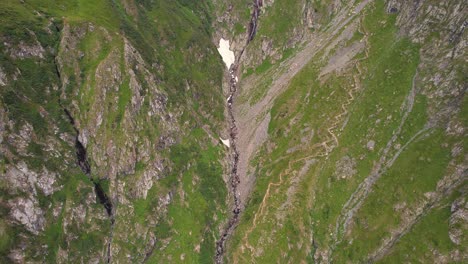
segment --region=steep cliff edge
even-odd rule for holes
[[[207,2],[190,3],[185,1],[65,1],[58,3],[51,1],[7,1],[0,4],[0,10],[5,20],[1,27],[1,151],[1,252],[2,262],[93,263],[176,261],[211,262],[215,253],[215,240],[219,233],[218,228],[227,216],[227,188],[223,180],[225,149],[217,139],[224,126],[224,100],[221,89],[222,63],[211,40],[210,7]]]

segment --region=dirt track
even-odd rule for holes
[[[308,64],[311,59],[319,52],[332,49],[339,41],[349,38],[350,32],[344,29],[336,38],[336,35],[340,30],[355,26],[352,21],[363,9],[371,0],[367,0],[360,3],[356,6],[350,5],[348,8],[344,8],[336,18],[332,26],[325,32],[313,36],[307,39],[307,43],[302,50],[298,52],[295,56],[282,62],[273,74],[275,77],[265,96],[259,101],[251,106],[249,102],[241,103],[235,102],[233,108],[238,130],[237,146],[240,151],[238,170],[240,181],[238,188],[243,207],[248,197],[255,180],[253,176],[249,174],[249,163],[253,155],[268,137],[267,133],[268,123],[264,121],[272,106],[274,101],[287,87],[293,77]],[[251,77],[240,81],[240,93],[247,96],[252,93],[259,81],[256,77]],[[341,64],[332,62],[328,67],[329,72],[341,67]]]
[[[305,49],[293,58],[286,62],[285,66],[292,65],[289,71],[282,74],[273,85],[264,98],[244,113],[243,117],[239,119],[239,127],[246,137],[240,136],[239,142],[243,149],[253,149],[252,145],[258,145],[257,139],[244,131],[249,131],[248,126],[255,125],[255,121],[259,115],[270,109],[275,98],[286,88],[293,76],[299,72],[310,60],[315,54],[325,48],[327,43],[331,41],[336,44],[340,41],[328,39],[326,40],[319,39],[308,44]],[[281,186],[286,176],[293,173],[293,165],[303,161],[319,157],[325,157],[335,148],[339,145],[338,138],[334,132],[339,129],[339,125],[344,121],[344,117],[348,114],[347,108],[354,99],[353,93],[361,88],[360,79],[353,75],[354,84],[351,89],[347,89],[348,99],[341,106],[342,111],[335,116],[327,129],[328,135],[327,139],[308,148],[308,152],[312,154],[293,160],[288,163],[288,168],[280,174],[278,182],[270,182],[260,205],[255,215],[251,226],[244,234],[241,248],[250,250],[252,254],[255,254],[255,248],[249,244],[249,235],[256,227],[260,219],[265,216],[265,211],[273,188]],[[246,176],[247,170],[247,164],[243,163],[250,160],[250,156],[243,156],[239,163],[239,172],[242,181],[242,176]],[[334,63],[332,61],[327,66],[328,71],[330,72],[341,67],[343,63]],[[362,71],[357,60],[354,60],[355,66],[360,73]],[[345,23],[338,23],[343,27],[351,20],[347,18]],[[248,102],[239,108],[248,109]],[[361,10],[366,5],[361,4],[356,10]],[[364,31],[365,39],[365,43],[367,46],[367,35]],[[338,39],[347,37],[343,34],[338,37]],[[364,60],[368,57],[367,48]],[[243,114],[241,109],[239,115]],[[337,32],[339,28],[333,30]],[[251,155],[253,152],[246,153]],[[369,2],[365,0],[365,4]],[[360,13],[356,11],[355,14]],[[248,182],[244,180],[244,183]]]

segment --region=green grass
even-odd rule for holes
[[[65,17],[67,22],[78,24],[85,22],[90,22],[105,27],[110,30],[115,31],[119,28],[119,22],[118,18],[113,11],[113,1],[107,0],[100,0],[96,1],[88,0],[76,0],[72,1],[62,0],[57,1],[49,0],[41,1],[43,0],[30,0],[26,6],[36,9],[51,16]]]
[[[93,250],[103,244],[103,239],[106,235],[108,231],[106,220],[97,220],[94,225],[99,226],[99,230],[92,230],[84,232],[79,232],[79,228],[75,222],[69,223],[68,232],[74,231],[81,236],[76,240],[66,242],[67,237],[63,228],[63,222],[65,217],[70,217],[67,210],[80,204],[87,193],[93,192],[94,186],[88,177],[80,172],[75,174],[67,175],[59,182],[65,187],[48,197],[39,194],[40,203],[45,207],[52,206],[52,207],[61,206],[61,209],[57,218],[53,216],[51,211],[46,213],[47,224],[44,233],[41,233],[36,239],[36,243],[48,245],[47,254],[42,254],[47,262],[55,262],[59,248],[71,250],[69,252],[80,252]],[[87,208],[88,213],[104,210],[100,204],[97,203]],[[77,257],[83,257],[78,254],[70,258]]]
[[[53,126],[58,128],[58,132],[71,132],[71,127],[64,116],[64,112],[58,104],[59,92],[54,90],[53,86],[58,86],[58,76],[56,75],[54,58],[60,35],[52,25],[49,32],[46,29],[47,22],[45,18],[34,15],[28,15],[31,9],[26,5],[21,5],[12,1],[5,1],[0,4],[0,9],[4,13],[0,27],[0,35],[8,40],[0,44],[0,64],[5,74],[10,77],[20,72],[15,82],[11,80],[0,92],[2,104],[6,111],[10,120],[15,120],[15,130],[19,130],[27,123],[33,126],[34,133],[32,142],[27,146],[27,150],[31,155],[23,157],[30,168],[41,170],[43,166],[51,170],[56,170],[63,161],[57,158],[47,156],[43,149],[45,145],[41,141],[45,140]],[[21,59],[15,59],[9,56],[8,45],[15,47],[21,42],[34,46],[38,41],[45,50],[43,59],[32,57]]]
[[[223,180],[225,151],[221,144],[213,145],[203,126],[216,137],[223,125],[225,104],[221,88],[224,66],[211,41],[214,7],[210,1],[157,1],[143,0],[136,3],[136,15],[129,17],[120,1],[103,0],[45,1],[34,0],[24,3],[6,0],[0,3],[0,35],[9,37],[13,46],[21,43],[34,44],[35,40],[26,29],[33,31],[46,52],[46,59],[29,58],[21,60],[10,59],[7,45],[0,43],[0,65],[9,77],[19,69],[21,73],[17,80],[2,88],[0,105],[7,110],[9,119],[14,120],[17,131],[26,121],[33,126],[35,134],[27,148],[28,156],[1,162],[1,169],[22,159],[37,172],[44,167],[58,174],[60,190],[49,196],[38,193],[39,203],[46,213],[47,224],[44,232],[32,240],[26,255],[38,262],[56,262],[59,248],[68,250],[70,262],[84,261],[103,250],[104,240],[109,234],[109,220],[104,217],[104,210],[98,202],[87,206],[86,223],[70,222],[72,208],[85,204],[85,198],[93,192],[92,182],[75,166],[73,146],[57,138],[62,133],[75,134],[58,102],[62,91],[51,89],[62,85],[56,73],[55,56],[65,56],[78,63],[78,77],[70,64],[61,70],[71,81],[65,91],[68,98],[61,103],[78,108],[71,110],[82,128],[99,114],[103,114],[103,124],[87,146],[89,151],[115,149],[118,156],[125,149],[138,158],[135,164],[124,164],[114,179],[106,181],[110,168],[96,166],[97,162],[92,160],[94,181],[99,181],[106,193],[119,196],[124,202],[118,204],[113,244],[121,248],[114,260],[127,261],[127,253],[136,263],[144,258],[152,233],[156,239],[156,245],[148,263],[171,262],[212,263],[219,228],[229,215],[226,184]],[[335,223],[343,205],[361,181],[367,177],[399,124],[403,114],[401,107],[410,90],[419,60],[419,46],[398,35],[394,16],[384,13],[384,1],[377,1],[364,18],[364,26],[371,34],[369,56],[363,62],[362,88],[354,94],[355,100],[348,106],[347,125],[339,135],[339,146],[325,159],[319,159],[299,181],[293,194],[288,196],[288,190],[294,183],[294,173],[286,175],[283,184],[271,190],[264,217],[249,237],[249,242],[264,252],[256,261],[267,263],[312,259],[313,251],[308,255],[311,234],[319,248],[331,246]],[[268,148],[264,146],[252,162],[256,167],[256,183],[237,231],[230,243],[229,259],[239,253],[243,234],[249,229],[270,182],[277,182],[290,161],[316,152],[306,147],[329,138],[327,130],[345,101],[358,69],[351,69],[346,76],[331,76],[322,84],[318,77],[322,63],[317,55],[291,82],[288,88],[275,100],[271,115]],[[456,139],[445,137],[443,130],[435,129],[408,145],[392,167],[382,175],[356,215],[350,233],[336,249],[333,256],[336,262],[362,262],[401,221],[401,215],[393,210],[395,203],[406,202],[408,206],[416,206],[427,192],[434,190],[450,159],[450,150]],[[272,82],[271,73],[280,62],[292,56],[297,50],[287,46],[294,28],[301,23],[302,4],[277,0],[262,13],[257,36],[251,48],[259,47],[262,35],[272,39],[274,48],[284,51],[280,60],[274,63],[270,57],[246,73],[262,77],[251,96],[249,103],[258,102],[266,93]],[[402,239],[384,262],[429,260],[427,253],[435,246],[448,254],[454,247],[447,238],[448,200],[446,205],[430,212]],[[402,146],[427,123],[428,97],[417,95],[413,109],[396,141]],[[68,23],[73,30],[87,28],[91,22],[95,28],[78,40],[77,47],[83,56],[59,53],[59,43],[63,23]],[[156,158],[163,160],[164,168],[144,199],[134,197],[138,181]],[[17,245],[20,236],[29,236],[25,230],[0,220],[0,252],[2,256]],[[233,13],[239,16],[232,29],[235,35],[242,34],[250,17],[249,0],[233,2]],[[121,78],[106,93],[102,93],[103,78],[95,72],[104,63],[115,65],[121,72]],[[344,155],[356,159],[356,175],[348,180],[338,180],[334,175],[337,163]],[[133,91],[130,86],[130,67],[141,87],[139,94],[145,98],[139,111],[130,110]],[[143,58],[145,65],[127,65],[124,56],[124,36]],[[149,116],[150,100],[155,100],[156,94],[167,97],[166,111],[173,115]],[[68,155],[53,158],[44,144],[51,137],[60,142],[57,150]],[[325,14],[330,1],[312,1],[319,14]],[[301,142],[304,128],[314,129],[314,137],[306,144]],[[160,146],[160,136],[173,136],[175,143],[170,146]],[[7,193],[6,182],[0,182],[3,199],[24,195]],[[166,211],[159,203],[169,192],[173,198]],[[367,141],[373,139],[377,148],[372,152],[365,148]],[[347,44],[363,39],[363,34],[355,33]],[[45,258],[36,254],[44,245],[48,246]],[[58,217],[53,216],[51,209],[63,205]],[[55,19],[50,33],[45,29],[51,17]],[[412,254],[412,246],[419,241],[425,241],[415,246],[419,253]],[[466,124],[465,106],[459,116]],[[292,153],[287,150],[296,146],[305,147]],[[13,156],[19,152],[6,142]],[[302,168],[302,162],[294,165],[295,172]],[[328,14],[318,18],[321,22],[329,19]],[[44,18],[34,14],[34,10],[44,13]],[[7,215],[6,209],[0,206],[0,214]],[[98,105],[105,110],[101,113],[96,111]],[[392,148],[390,157],[398,151]],[[109,158],[99,164],[108,164]]]
[[[266,72],[267,70],[271,68],[272,64],[268,58],[261,63],[263,64],[261,64],[255,69],[255,73],[257,74],[261,74]]]
[[[336,251],[336,261],[348,260],[363,261],[366,255],[376,249],[382,238],[386,237],[389,231],[401,224],[401,213],[398,213],[393,209],[395,205],[404,202],[410,209],[416,207],[425,199],[423,194],[435,190],[438,181],[444,173],[450,158],[449,150],[440,146],[444,138],[442,131],[438,131],[429,137],[412,144],[398,159],[394,165],[377,183],[369,196],[356,216],[356,223],[348,239],[352,237],[354,242],[350,245],[343,243]]]
[[[155,233],[157,238],[173,236],[183,245],[183,250],[192,252],[195,245],[200,244],[200,252],[188,255],[186,259],[196,262],[211,262],[214,253],[218,227],[225,219],[227,190],[222,177],[224,170],[219,161],[224,158],[224,150],[219,146],[213,146],[205,132],[197,127],[206,125],[217,134],[224,117],[224,101],[221,88],[224,66],[211,40],[213,7],[210,1],[137,1],[137,16],[128,17],[119,1],[89,1],[85,0],[67,1],[28,1],[24,4],[8,0],[0,3],[1,24],[0,35],[9,37],[13,46],[19,43],[36,44],[26,29],[33,31],[46,52],[44,61],[36,58],[14,60],[8,56],[7,47],[1,42],[0,66],[8,76],[12,76],[18,67],[22,74],[17,80],[1,90],[1,105],[7,110],[10,120],[14,120],[18,130],[25,121],[32,125],[36,134],[27,149],[33,157],[22,157],[31,169],[41,170],[43,166],[63,177],[58,183],[64,187],[49,197],[40,194],[40,204],[46,213],[47,225],[45,230],[25,252],[28,257],[44,245],[48,246],[47,253],[39,254],[37,258],[45,257],[45,262],[56,262],[58,247],[68,251],[69,261],[78,262],[83,251],[88,253],[83,261],[104,249],[104,240],[109,234],[109,219],[99,220],[93,217],[104,213],[103,206],[97,203],[87,207],[86,222],[79,226],[75,220],[64,229],[64,218],[70,219],[71,209],[85,202],[85,197],[93,191],[91,181],[82,175],[77,177],[73,147],[60,140],[59,152],[69,154],[70,160],[64,161],[64,157],[52,158],[46,150],[45,140],[49,137],[56,139],[61,134],[53,134],[57,126],[59,133],[75,134],[58,102],[62,86],[56,72],[55,57],[66,58],[61,74],[69,79],[69,83],[65,89],[66,99],[61,102],[74,114],[75,120],[83,128],[100,113],[104,117],[96,137],[91,139],[87,146],[92,166],[94,180],[99,182],[108,194],[115,195],[115,183],[105,179],[110,168],[98,167],[92,159],[95,150],[110,142],[120,152],[125,149],[130,137],[138,139],[134,147],[139,148],[144,140],[151,141],[149,155],[135,164],[135,173],[119,172],[117,181],[126,183],[124,194],[133,206],[117,205],[116,233],[126,235],[125,240],[116,235],[114,243],[122,247],[115,259],[126,259],[126,253],[133,256],[140,261],[150,236],[143,240],[128,223],[143,226],[145,232]],[[178,142],[170,149],[159,149],[159,136],[169,134],[167,126],[160,121],[168,116],[147,117],[151,100],[155,100],[156,89],[162,92],[157,96],[168,96],[166,110],[174,115],[170,125],[179,128],[181,133],[171,134]],[[166,169],[148,192],[146,199],[133,199],[132,192],[136,182],[156,156],[163,161]],[[77,42],[76,54],[60,52],[59,45],[63,23],[67,23],[73,32],[87,32],[79,38],[72,34]],[[105,63],[116,67],[122,72],[121,80],[116,82],[119,87],[112,87],[105,94],[100,90],[104,84],[102,78],[106,73],[96,74],[97,69]],[[129,111],[133,94],[129,84],[129,67],[133,70],[141,87],[140,95],[145,98],[138,113]],[[147,65],[125,65],[123,36],[140,54]],[[9,224],[1,236],[5,239],[0,248],[3,253],[16,246],[18,234]],[[174,201],[169,207],[168,216],[156,210],[161,195],[173,191]],[[172,244],[167,250],[158,250],[152,258],[159,259],[182,251]],[[58,206],[61,202],[64,206],[58,218],[53,217],[48,206]],[[52,17],[54,22],[50,35],[45,28]],[[177,189],[188,193],[184,201],[178,195]],[[76,68],[68,62],[77,62],[79,72],[75,74]],[[49,115],[42,116],[39,111],[43,107]],[[45,17],[36,16],[34,10],[40,11]],[[193,230],[193,236],[188,236],[184,231]],[[154,82],[148,81],[148,73],[154,77]],[[169,223],[167,219],[180,219],[184,219]],[[97,106],[105,110],[97,114]],[[90,22],[94,29],[88,31]],[[52,90],[53,86],[59,87],[58,91]],[[17,232],[24,235],[24,229]],[[125,116],[128,111],[133,116]],[[202,116],[200,112],[209,113]]]
[[[118,107],[116,119],[119,124],[125,114],[125,110],[128,104],[131,100],[131,91],[129,85],[129,80],[124,80],[123,84],[121,85],[119,89],[118,102]]]
[[[448,256],[455,250],[464,251],[463,245],[455,245],[448,236],[449,232],[450,203],[443,203],[441,207],[437,207],[431,211],[423,218],[404,236],[399,240],[391,252],[378,263],[414,262],[429,262],[434,260],[434,250],[436,249],[439,254]],[[447,197],[445,202],[456,199],[461,193],[456,192],[452,197]]]
[[[343,205],[363,179],[368,176],[375,163],[380,159],[381,152],[398,127],[403,116],[401,107],[409,93],[419,60],[419,46],[411,43],[408,39],[398,38],[394,15],[384,14],[384,1],[377,1],[364,20],[364,26],[371,34],[369,38],[370,48],[368,58],[361,62],[364,73],[361,77],[362,88],[354,95],[354,101],[348,107],[349,121],[339,136],[339,145],[326,160],[320,160],[319,164],[310,169],[293,197],[293,206],[288,209],[284,221],[277,220],[277,216],[283,214],[278,209],[286,200],[285,194],[291,184],[289,175],[281,186],[270,191],[265,219],[270,221],[261,221],[249,236],[250,245],[263,249],[263,254],[255,259],[259,262],[276,262],[286,256],[290,259],[305,259],[305,251],[293,246],[286,240],[297,241],[302,237],[295,235],[295,229],[302,225],[312,229],[315,242],[321,249],[330,246],[335,223]],[[331,76],[322,84],[317,80],[320,64],[320,59],[313,60],[293,78],[287,90],[277,98],[271,111],[272,119],[269,127],[270,143],[276,147],[269,153],[263,153],[258,166],[256,185],[238,230],[231,244],[232,252],[230,256],[240,255],[247,260],[252,257],[239,250],[241,239],[246,230],[252,225],[253,216],[265,194],[268,183],[278,181],[280,173],[286,169],[289,160],[315,153],[306,149],[290,154],[286,153],[289,148],[302,145],[300,131],[306,127],[314,128],[315,133],[312,144],[328,138],[326,129],[335,115],[341,112],[341,106],[348,98],[346,91],[353,83],[352,76]],[[378,246],[381,239],[400,222],[400,215],[393,212],[393,206],[400,201],[406,201],[409,206],[414,205],[428,192],[435,189],[436,183],[444,173],[450,158],[449,148],[443,148],[444,136],[443,131],[433,130],[429,137],[419,138],[405,149],[389,171],[382,176],[356,216],[356,223],[350,237],[346,237],[334,252],[336,262],[361,261]],[[427,123],[427,99],[419,94],[415,99],[414,106],[396,142],[402,146]],[[357,174],[349,180],[337,180],[334,175],[337,162],[345,155],[355,158]],[[376,142],[376,150],[372,152],[366,149],[365,144],[371,139]],[[362,34],[355,34],[354,40],[362,39]],[[397,151],[391,149],[389,158]],[[350,74],[359,74],[354,68]],[[311,203],[311,209],[303,205]],[[281,162],[271,163],[282,158]],[[354,237],[354,243],[348,243]]]
[[[395,38],[395,33],[393,25],[394,17],[385,16],[381,13],[383,9],[379,1],[379,4],[374,10],[364,21],[367,31],[377,33],[369,39],[371,49],[368,60],[364,61],[365,65],[369,70],[368,77],[364,77],[363,92],[358,95],[356,101],[350,108],[351,116],[346,128],[340,138],[341,147],[335,150],[325,171],[317,182],[318,186],[326,185],[334,171],[334,163],[344,155],[355,157],[365,155],[365,159],[357,163],[357,175],[349,182],[342,181],[334,182],[333,178],[331,187],[317,192],[324,193],[317,196],[317,203],[327,205],[328,219],[321,219],[319,213],[314,221],[321,223],[315,228],[323,232],[323,238],[325,242],[327,238],[326,232],[328,223],[333,223],[340,212],[342,206],[361,180],[369,174],[374,162],[378,161],[379,155],[378,151],[369,153],[364,147],[367,141],[361,139],[375,140],[377,150],[385,146],[399,124],[402,114],[399,109],[410,89],[418,60],[417,47],[410,44],[408,40],[390,40]],[[386,27],[376,28],[372,26],[382,19],[387,20]],[[379,118],[381,121],[380,125],[374,125]],[[386,71],[391,73],[395,72],[395,75],[387,75]],[[368,133],[372,133],[372,138],[367,137]],[[420,113],[426,110],[421,108]],[[391,115],[391,120],[386,119]],[[330,202],[332,198],[334,203]]]
[[[7,262],[8,262],[8,260],[7,256],[11,247],[17,242],[17,234],[15,234],[15,230],[9,226],[5,219],[4,221],[3,218],[4,212],[3,207],[1,211],[2,218],[0,221],[0,237],[2,238],[0,241],[0,260]]]
[[[185,139],[183,143],[172,147],[171,152],[171,159],[174,163],[176,169],[166,180],[169,188],[179,182],[184,192],[183,198],[179,192],[173,194],[173,202],[169,208],[168,215],[156,232],[156,236],[172,237],[172,242],[161,252],[155,252],[149,261],[153,262],[172,255],[172,261],[181,262],[199,262],[204,263],[211,262],[214,256],[214,241],[220,235],[212,228],[223,222],[226,213],[222,209],[225,203],[227,192],[225,184],[222,178],[223,170],[219,163],[222,153],[219,147],[208,145],[202,148],[195,142],[199,140],[203,143],[205,134],[200,128],[192,131],[190,139]],[[194,249],[199,244],[201,253],[195,253]],[[185,261],[180,260],[180,254],[185,254]],[[194,162],[194,166],[187,166],[189,161]]]
[[[295,3],[291,3],[291,1],[282,0],[278,0],[270,7],[265,8],[265,14],[261,16],[258,29],[258,35],[262,35],[267,36],[273,40],[276,45],[281,46],[285,45],[295,26],[300,23],[301,17],[296,15],[300,13],[302,6],[300,2]]]

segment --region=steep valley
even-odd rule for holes
[[[461,0],[351,0],[199,0],[60,0],[3,0],[0,6],[0,263],[467,263],[468,197],[467,111],[468,33],[468,4]]]

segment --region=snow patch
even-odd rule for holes
[[[230,50],[230,47],[229,40],[224,40],[226,39],[221,38],[219,42],[219,48],[217,49],[228,69],[231,67],[235,60],[234,52]]]
[[[230,148],[230,140],[229,139],[223,140],[225,139],[220,138],[221,142],[226,146],[229,148]]]

